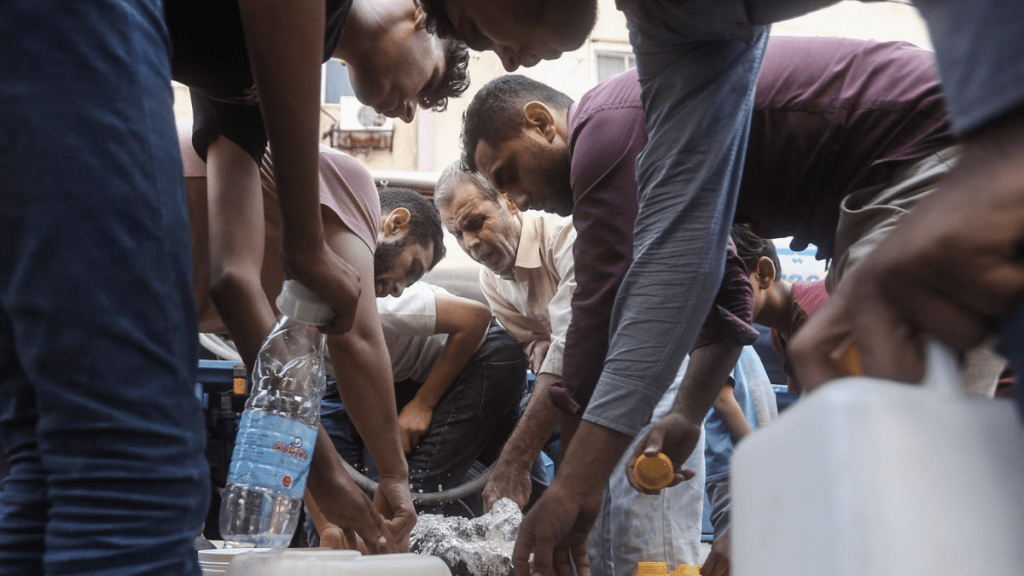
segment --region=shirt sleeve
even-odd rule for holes
[[[385,333],[398,333],[408,336],[433,336],[436,332],[436,297],[435,292],[424,285],[420,286],[413,285],[406,289],[400,297],[389,296],[377,299],[377,307],[382,327]]]
[[[552,402],[567,413],[580,414],[590,398],[601,372],[608,347],[611,314],[620,284],[632,260],[633,229],[637,214],[636,160],[646,141],[642,112],[638,107],[603,111],[581,122],[573,132],[571,180],[574,196],[573,221],[578,236],[573,248],[575,262],[585,263],[575,269],[576,287],[571,304],[571,321],[567,329],[561,380],[550,387]]]
[[[557,290],[548,306],[548,313],[551,329],[551,343],[538,373],[547,373],[561,376],[563,372],[563,363],[566,334],[572,318],[571,299],[576,286],[573,250],[576,233],[570,220],[566,219],[559,228],[556,234],[550,239],[549,248],[553,257],[554,268],[558,278]]]
[[[524,353],[529,360],[530,369],[536,374],[540,371],[550,343],[550,339],[539,337],[531,327],[528,320],[498,289],[498,279],[494,274],[482,266],[479,275],[479,282],[483,295],[488,302],[495,316],[515,340],[520,343]]]
[[[753,325],[754,294],[744,263],[737,253],[735,244],[729,239],[723,278],[713,304],[697,338],[693,349],[712,344],[722,342],[736,346],[746,346],[754,343],[759,335]]]

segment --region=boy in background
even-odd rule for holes
[[[755,235],[747,225],[734,225],[732,232],[732,238],[737,248],[737,252],[747,268],[754,293],[754,322],[769,328],[772,347],[782,360],[789,390],[793,393],[799,393],[803,390],[796,377],[790,360],[787,356],[788,343],[810,315],[829,299],[824,280],[789,282],[782,279],[780,262],[773,242]]]

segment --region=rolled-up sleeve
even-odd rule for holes
[[[711,309],[701,329],[693,349],[712,344],[722,342],[738,347],[753,344],[758,336],[757,330],[752,326],[754,311],[754,295],[744,263],[738,255],[733,242],[730,238],[722,282]]]

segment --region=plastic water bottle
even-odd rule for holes
[[[329,322],[334,315],[330,306],[296,281],[287,280],[276,303],[282,314],[261,347],[254,370],[254,385],[241,419],[220,510],[220,533],[229,545],[250,544],[260,547],[287,547],[296,528],[319,425],[319,408],[325,385],[324,366],[325,336],[316,328]]]

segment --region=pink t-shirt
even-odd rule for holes
[[[771,330],[770,337],[773,348],[783,361],[783,366],[788,378],[788,387],[790,392],[797,393],[802,392],[802,387],[796,378],[786,352],[788,343],[805,322],[809,316],[828,301],[828,294],[826,290],[824,279],[810,282],[800,281],[792,283],[792,301],[790,311],[790,325],[783,331]]]
[[[320,146],[320,205],[336,214],[342,223],[373,251],[380,225],[380,205],[376,187],[369,171],[353,158],[329,147]],[[191,126],[179,123],[178,130],[192,230],[193,288],[197,303],[201,332],[222,333],[226,330],[209,296],[209,254],[206,186],[206,165],[195,152],[191,143]],[[280,225],[276,187],[274,183],[272,161],[268,151],[261,169],[261,176],[265,217],[265,238],[264,263],[261,275],[262,284],[272,303],[275,299],[285,278],[280,258]]]

